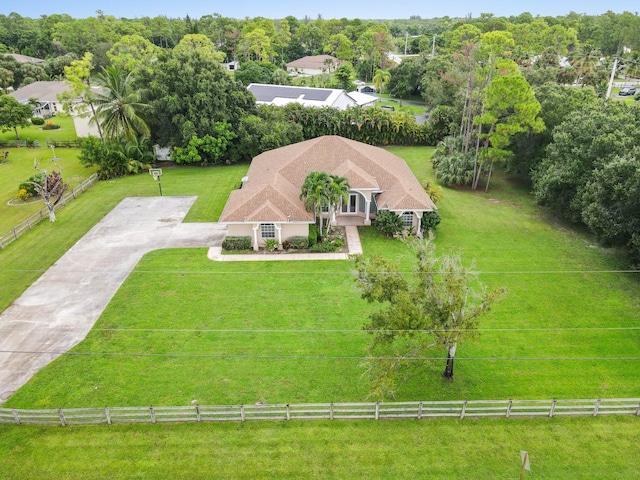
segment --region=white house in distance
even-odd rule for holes
[[[377,97],[357,92],[350,92],[340,89],[319,88],[263,84],[252,83],[246,88],[255,96],[257,104],[266,104],[280,106],[284,106],[290,103],[299,103],[305,106],[319,107],[331,107],[343,110],[347,108],[356,106],[365,107],[373,106],[378,99]]]
[[[64,81],[36,81],[17,90],[8,94],[23,104],[28,103],[31,98],[38,100],[39,106],[35,108],[33,115],[48,118],[63,110],[62,103],[58,100],[57,96],[67,91],[69,87]]]
[[[313,56],[306,56],[288,63],[285,65],[287,70],[290,74],[313,75],[318,75],[327,72],[332,72],[343,62],[330,55],[317,55]]]
[[[80,97],[76,99],[72,102],[72,111],[68,112],[64,112],[64,108],[62,103],[58,98],[59,95],[70,89],[69,85],[62,81],[37,81],[8,94],[24,105],[32,98],[37,100],[39,104],[34,110],[34,116],[46,118],[54,116],[58,113],[67,113],[72,114],[77,135],[81,137],[92,136],[98,137],[99,133],[95,124],[91,124],[89,118],[82,114],[87,108]]]
[[[334,225],[369,225],[379,210],[389,210],[401,216],[407,229],[420,232],[422,215],[426,212],[435,211],[436,207],[406,164],[403,159],[383,149],[337,136],[324,136],[262,153],[253,159],[241,189],[232,191],[220,218],[220,222],[227,225],[229,236],[250,236],[255,250],[264,245],[265,239],[277,239],[279,244],[293,236],[308,236],[309,226],[315,221],[313,212],[306,211],[303,200],[299,198],[305,178],[312,171],[324,172],[348,178],[350,189],[348,201],[341,207],[333,221]]]

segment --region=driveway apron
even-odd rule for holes
[[[226,228],[216,223],[181,223],[197,197],[136,197],[125,199],[96,225],[0,315],[0,405],[40,369],[83,340],[116,292],[144,254],[157,249],[220,246],[225,234]]]

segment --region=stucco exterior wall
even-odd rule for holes
[[[257,238],[257,247],[264,247],[264,239],[262,238],[260,224],[252,223],[243,223],[241,224],[228,224],[227,231],[229,236],[247,236],[251,238],[251,242],[255,250],[256,246],[255,242]],[[275,223],[276,229],[276,240],[281,240],[283,241],[293,236],[308,236],[309,232],[309,224],[289,223]]]

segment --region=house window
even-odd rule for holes
[[[407,228],[412,228],[413,226],[413,220],[414,216],[412,212],[404,212],[401,216],[403,223],[404,227]]]
[[[323,202],[322,205],[322,212],[324,213],[328,213],[329,211],[329,205]]]
[[[262,238],[275,238],[275,225],[273,224],[261,224],[261,234]]]

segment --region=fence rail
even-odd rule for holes
[[[44,208],[4,234],[0,235],[0,249],[4,248],[17,239],[29,231],[43,220],[48,218],[48,209]],[[54,208],[56,212],[61,209],[84,192],[98,181],[98,175],[95,173],[83,181],[73,189],[66,192],[62,198]]]
[[[285,404],[259,405],[213,406],[115,407],[67,409],[33,410],[0,408],[0,424],[35,425],[74,425],[185,422],[246,421],[333,420],[345,420],[418,419],[438,417],[452,417],[462,419],[466,417],[500,417],[504,418],[533,417],[624,415],[640,416],[640,398],[607,399],[541,400],[488,400],[352,403]]]

